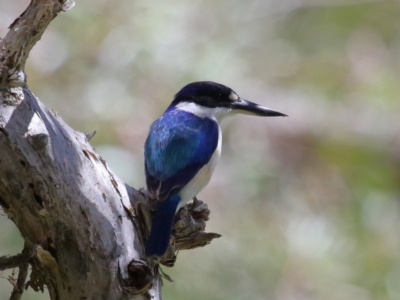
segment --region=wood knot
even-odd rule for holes
[[[32,143],[33,147],[37,150],[42,150],[46,148],[49,143],[49,138],[48,134],[42,133],[37,133],[39,134],[32,135],[30,136]]]
[[[139,260],[132,260],[128,266],[128,270],[129,278],[123,280],[123,287],[126,292],[132,295],[140,295],[144,293],[150,289],[152,285],[153,273],[152,271],[145,261]]]

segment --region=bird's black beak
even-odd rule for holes
[[[232,112],[251,115],[267,117],[271,117],[282,116],[287,117],[287,115],[270,109],[259,105],[255,103],[240,98],[240,99],[231,103],[230,107],[232,108]]]

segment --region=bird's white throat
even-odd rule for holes
[[[182,102],[177,105],[176,104],[176,109],[184,111],[189,112],[201,118],[206,118],[215,119],[219,121],[221,121],[223,117],[227,116],[232,110],[231,108],[225,107],[221,107],[211,108],[199,105],[195,103],[191,102]]]

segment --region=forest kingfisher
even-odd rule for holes
[[[145,252],[148,257],[160,257],[164,255],[168,248],[175,215],[178,210],[197,195],[208,183],[220,157],[222,136],[219,123],[223,117],[237,113],[269,117],[286,115],[240,98],[233,90],[224,85],[209,81],[192,82],[183,87],[175,96],[172,102],[162,116],[152,124],[145,145],[145,174],[149,198],[156,200],[160,205],[151,213],[152,224],[151,231],[145,246]]]

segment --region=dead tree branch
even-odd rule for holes
[[[49,110],[27,88],[24,68],[29,52],[42,35],[49,23],[61,12],[74,6],[73,0],[32,0],[28,8],[11,24],[9,33],[0,42],[0,205],[9,218],[15,223],[25,241],[25,251],[21,254],[0,259],[0,269],[19,267],[19,274],[11,299],[20,299],[27,275],[28,264],[32,265],[32,273],[26,285],[37,291],[43,291],[46,286],[52,299],[65,300],[88,299],[161,299],[161,278],[157,262],[144,257],[143,244],[149,229],[149,205],[144,191],[138,191],[126,185],[109,169],[104,159],[97,154],[89,143],[87,136],[70,128],[57,113]],[[199,201],[181,210],[175,226],[175,234],[168,252],[159,262],[172,267],[176,257],[176,250],[189,249],[205,245],[220,235],[203,232],[209,212],[205,204]]]
[[[23,251],[22,253],[12,256],[1,256],[0,259],[0,271],[1,271],[14,268],[19,267],[27,263],[32,256],[33,254],[26,251]]]
[[[33,254],[27,246],[25,245],[24,249],[22,253],[24,260],[21,260],[19,266],[18,278],[17,278],[16,282],[12,282],[14,286],[13,290],[10,297],[10,300],[20,300],[22,296],[25,286],[26,279],[28,274],[29,260],[32,256]]]

